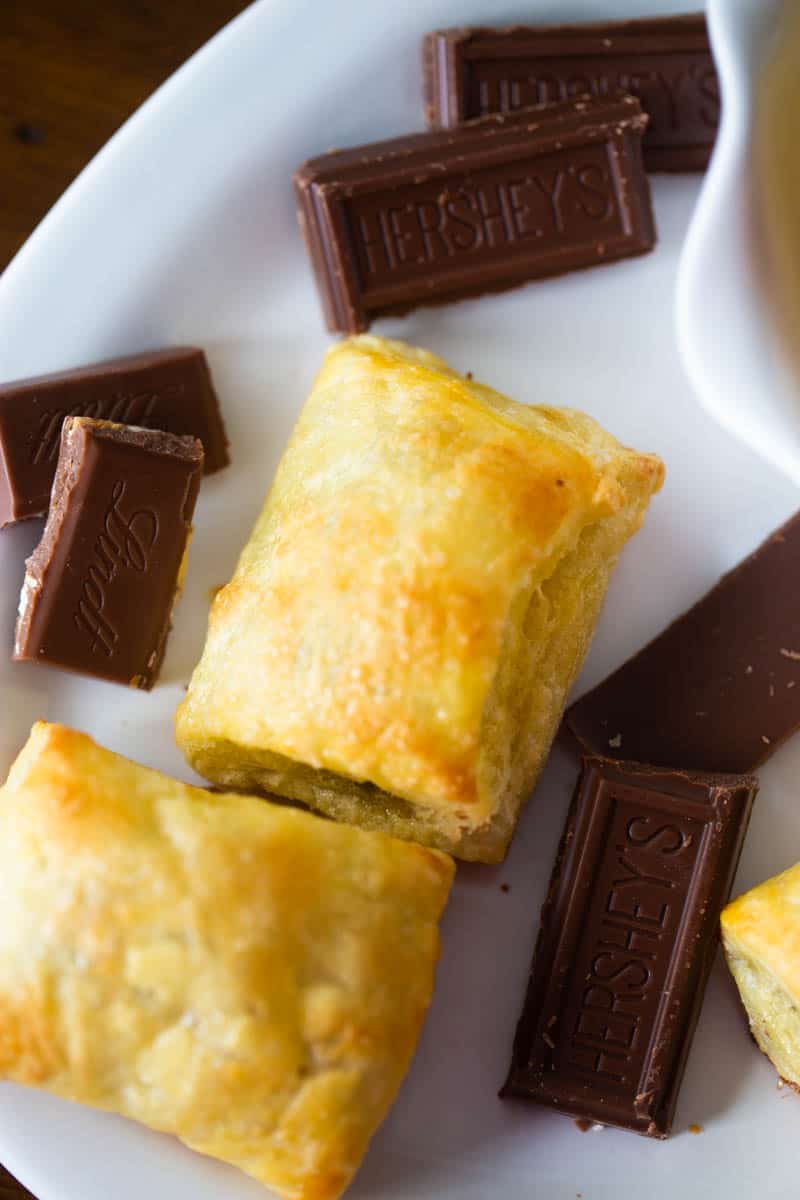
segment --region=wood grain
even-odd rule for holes
[[[0,271],[74,177],[141,102],[191,54],[246,5],[245,0],[0,0]]]
[[[122,123],[186,58],[247,5],[247,0],[0,0],[0,267],[1,271],[66,187]],[[30,1194],[0,1166],[0,1200],[31,1200]]]

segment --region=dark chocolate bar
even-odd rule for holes
[[[701,14],[617,22],[555,26],[451,29],[430,34],[424,44],[426,114],[429,125],[448,128],[493,112],[508,112],[531,105],[559,101],[585,93],[600,96],[619,91],[635,94],[650,119],[643,143],[644,163],[652,171],[691,171],[704,169],[710,156],[719,122],[719,87],[708,39],[705,17]]]
[[[103,362],[83,368],[0,385],[0,527],[47,511],[60,443],[61,428],[66,415],[81,416],[198,437],[204,445],[207,475],[229,464],[226,436],[205,355],[201,349],[180,347]]]
[[[800,614],[794,582],[800,578],[800,512],[729,573],[696,604],[608,678],[573,704],[566,713],[566,726],[586,750],[614,758],[632,758],[661,766],[685,764],[702,770],[752,771],[800,726]]]
[[[606,262],[652,249],[655,238],[648,183],[641,165],[640,143],[646,119],[634,97],[586,98],[469,123],[454,130],[419,134],[325,155],[307,162],[295,175],[299,217],[330,329],[345,332],[364,331],[375,316],[510,288],[531,279]]]
[[[752,777],[655,770],[641,765],[589,758],[584,763],[546,900],[524,1008],[516,1034],[510,1071],[501,1095],[527,1099],[585,1119],[659,1138],[668,1135],[690,1044],[717,945],[720,912],[729,895],[758,783]]]
[[[41,541],[29,559],[20,602],[14,657],[59,666],[76,672],[149,689],[157,677],[164,654],[173,604],[180,585],[195,503],[203,470],[203,449],[200,440],[79,417],[65,419],[50,510]]]

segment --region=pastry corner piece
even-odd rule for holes
[[[243,795],[218,795],[178,782],[104,750],[82,733],[40,722],[12,767],[0,801],[0,866],[4,882],[0,921],[0,1077],[132,1118],[244,1171],[289,1200],[335,1200],[348,1184],[406,1072],[432,992],[440,916],[452,881],[453,861],[442,854]]]
[[[432,353],[372,335],[344,340],[329,351],[279,467],[271,492],[232,579],[213,605],[205,651],[177,717],[177,739],[192,766],[220,786],[263,791],[299,801],[334,818],[443,849],[463,858],[495,863],[504,857],[520,810],[547,756],[567,695],[590,643],[611,569],[663,479],[660,459],[624,448],[589,417],[573,410],[521,405],[451,369]]]
[[[726,961],[738,988],[756,1044],[772,1062],[779,1076],[800,1091],[800,923],[797,918],[800,907],[800,863],[733,900],[724,910],[721,918],[722,938]]]

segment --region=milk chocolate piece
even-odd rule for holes
[[[648,251],[655,239],[648,183],[641,164],[641,137],[646,121],[634,97],[586,98],[469,123],[454,130],[419,134],[325,155],[307,162],[295,175],[299,217],[330,329],[345,332],[364,331],[375,316],[510,288],[533,279]]]
[[[563,100],[584,93],[603,96],[615,91],[636,94],[650,119],[643,143],[644,164],[651,171],[702,171],[711,155],[719,119],[719,89],[703,14],[693,15],[606,23],[532,27],[451,29],[430,34],[424,44],[426,114],[429,125],[447,127],[494,112],[507,112],[532,105]]]
[[[0,385],[0,527],[47,511],[59,451],[61,428],[65,417],[72,414],[197,437],[204,445],[207,475],[229,464],[225,431],[205,355],[201,349],[180,347],[103,362],[83,368]]]
[[[203,470],[203,447],[198,439],[72,416],[64,421],[51,506],[42,539],[29,559],[20,602],[14,659],[41,662],[149,690],[157,677],[164,654],[173,604],[179,589],[194,508]]]
[[[720,911],[728,898],[757,788],[753,777],[656,770],[642,765],[587,758],[577,787],[545,904],[525,1004],[515,1038],[511,1068],[501,1095],[529,1099],[574,1116],[656,1137],[668,1136],[683,1072],[717,944]]]
[[[797,582],[800,578],[800,512],[729,573],[695,605],[619,669],[568,709],[565,724],[585,749],[614,758],[632,758],[661,766],[688,764],[701,770],[752,771],[800,726],[800,608],[797,597]]]

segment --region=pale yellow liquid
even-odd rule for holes
[[[756,117],[755,178],[767,260],[766,266],[778,305],[780,322],[796,359],[800,362],[800,0],[788,0],[761,78]]]

